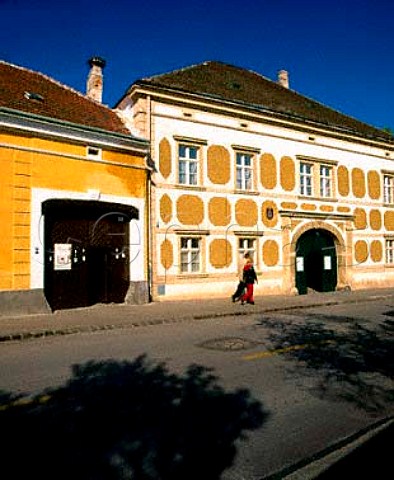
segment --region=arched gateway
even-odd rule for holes
[[[300,235],[296,243],[295,254],[295,284],[299,294],[305,294],[310,289],[321,292],[336,291],[338,280],[338,259],[336,241],[336,237],[329,231],[322,228],[313,228],[306,231]]]

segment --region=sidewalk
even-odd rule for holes
[[[305,308],[324,305],[335,305],[348,302],[354,303],[382,299],[394,298],[394,289],[377,289],[320,293],[315,292],[305,295],[295,296],[275,295],[259,296],[255,297],[255,305],[241,305],[237,303],[232,303],[230,298],[223,298],[201,299],[185,301],[164,301],[141,305],[108,304],[101,304],[85,308],[66,310],[62,310],[47,314],[34,314],[22,316],[0,316],[0,342],[22,340],[38,337],[50,336],[119,328],[130,328],[144,325],[148,325],[214,318],[228,316],[240,316],[254,314],[261,315],[271,312],[280,311],[297,308]]]

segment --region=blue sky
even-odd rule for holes
[[[276,79],[277,71],[284,68],[289,71],[290,87],[300,93],[374,126],[394,128],[394,28],[394,2],[390,0],[231,0],[224,1],[149,0],[0,0],[0,59],[44,73],[80,91],[85,92],[88,69],[87,60],[94,55],[102,56],[108,62],[104,72],[104,103],[113,106],[131,84],[137,79],[169,71],[208,60],[217,60],[253,70],[271,79]]]

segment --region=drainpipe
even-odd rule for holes
[[[152,127],[151,104],[151,96],[147,95],[147,110],[146,114],[147,118],[146,123],[148,142],[149,140],[148,155],[148,165],[149,169],[147,173],[147,217],[148,215],[147,224],[147,233],[148,237],[147,242],[148,276],[148,286],[149,302],[151,302],[153,298],[153,292],[152,253],[153,252],[152,243],[153,224],[152,223],[154,208],[152,204],[152,179],[153,169],[151,165],[152,161],[152,148],[151,144],[152,140]]]

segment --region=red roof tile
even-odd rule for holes
[[[0,61],[0,107],[4,107],[49,118],[122,134],[130,135],[129,131],[115,112],[107,107],[89,99],[80,93],[40,73]]]
[[[318,125],[338,129],[366,137],[380,138],[388,141],[393,140],[392,136],[388,133],[350,117],[278,84],[255,72],[220,62],[209,61],[172,72],[143,79],[136,82],[136,84],[148,85],[203,95],[214,99],[236,102],[248,107],[267,111],[276,114],[289,116],[301,122],[311,122]]]

